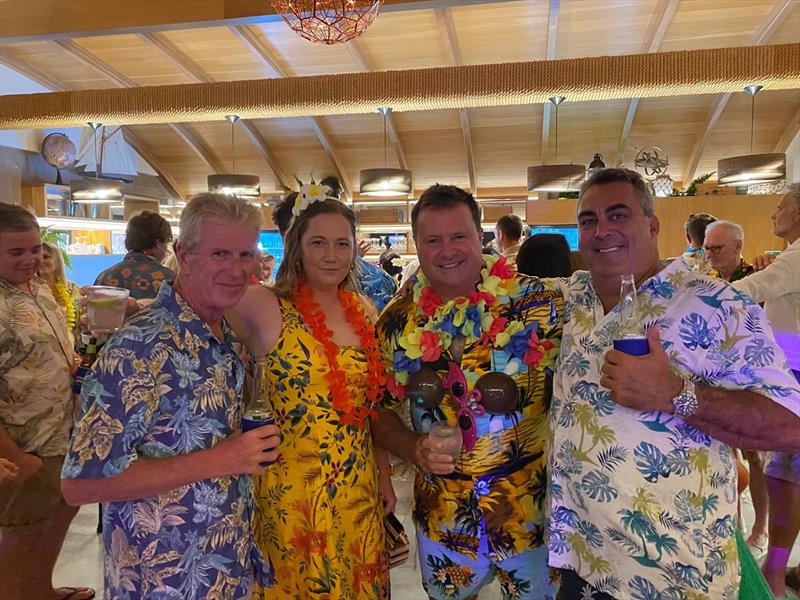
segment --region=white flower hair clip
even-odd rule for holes
[[[305,210],[313,203],[323,201],[327,199],[338,200],[334,197],[330,195],[331,191],[330,187],[326,185],[316,184],[305,184],[300,187],[292,209],[292,213],[295,217],[300,215],[301,212]]]

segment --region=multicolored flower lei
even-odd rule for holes
[[[535,368],[553,366],[558,353],[558,345],[550,340],[540,338],[539,324],[535,321],[525,325],[521,320],[492,315],[491,308],[497,301],[505,302],[520,290],[514,267],[507,264],[506,258],[485,255],[480,281],[475,291],[466,297],[459,297],[443,303],[422,272],[418,273],[418,280],[413,289],[413,297],[417,305],[418,315],[427,318],[419,325],[420,318],[414,319],[415,327],[399,338],[399,344],[402,349],[395,352],[393,358],[394,378],[387,383],[392,393],[403,398],[402,387],[407,382],[409,374],[419,371],[423,362],[435,362],[449,349],[454,337],[463,335],[467,346],[476,342],[496,349],[504,349],[510,358],[519,360],[529,367]]]
[[[64,309],[66,317],[66,325],[68,331],[72,331],[74,328],[77,321],[77,312],[73,300],[65,283],[58,281],[54,284],[54,288],[56,299],[60,306]]]
[[[338,299],[345,313],[346,320],[354,329],[360,340],[360,346],[367,360],[366,387],[366,403],[358,405],[352,400],[353,396],[348,388],[344,372],[338,362],[339,347],[332,341],[333,332],[327,327],[324,313],[314,297],[313,291],[305,283],[301,283],[294,295],[294,305],[310,333],[322,344],[329,366],[326,376],[330,389],[332,406],[339,414],[343,425],[355,425],[360,428],[365,428],[368,419],[376,420],[377,416],[376,406],[379,402],[383,387],[386,382],[386,368],[373,325],[368,322],[364,310],[356,294],[342,289],[338,290]]]

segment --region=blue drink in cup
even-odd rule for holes
[[[613,341],[613,348],[629,355],[638,356],[649,354],[649,345],[647,337],[642,335],[627,335]]]
[[[245,432],[267,425],[275,425],[275,419],[272,412],[269,408],[262,406],[254,406],[247,410],[244,415],[242,421],[242,431]],[[273,461],[267,461],[259,463],[263,467],[268,466]]]

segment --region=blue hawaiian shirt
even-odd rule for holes
[[[240,428],[243,410],[241,396],[244,374],[242,362],[233,350],[229,332],[221,342],[181,297],[165,282],[153,304],[130,319],[106,344],[82,386],[80,414],[73,432],[62,476],[67,479],[115,477],[138,459],[177,456],[212,447]],[[243,475],[201,480],[154,497],[107,503],[103,511],[106,599],[123,600],[150,598],[185,600],[211,597],[229,599],[246,598],[254,573],[266,584],[269,580],[266,566],[251,532],[252,478]]]
[[[580,271],[564,282],[565,323],[551,406],[551,506],[549,552],[549,566],[572,570],[598,590],[621,600],[669,599],[674,600],[737,600],[739,571],[736,543],[736,471],[731,448],[701,431],[674,414],[636,411],[614,403],[610,391],[599,385],[604,357],[620,329],[619,307],[605,314],[588,272]],[[750,390],[800,415],[800,389],[786,367],[785,357],[773,338],[769,324],[760,306],[725,282],[693,271],[684,259],[678,259],[639,287],[638,308],[645,329],[659,323],[662,343],[677,373],[696,382],[720,388]]]
[[[379,312],[385,307],[395,294],[397,289],[397,285],[393,279],[381,268],[359,257],[357,258],[358,270],[358,279],[359,291],[370,298]]]

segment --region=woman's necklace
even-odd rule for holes
[[[322,344],[329,367],[326,377],[329,385],[332,405],[339,415],[343,425],[355,425],[360,428],[365,428],[368,419],[377,419],[375,407],[380,401],[383,387],[386,381],[385,366],[373,325],[368,322],[363,308],[356,294],[339,288],[337,295],[339,302],[344,311],[346,319],[358,336],[361,348],[367,360],[366,389],[366,400],[364,404],[359,404],[354,401],[354,395],[348,390],[345,373],[338,362],[339,347],[332,341],[333,333],[327,326],[325,314],[314,297],[313,291],[306,283],[301,283],[295,292],[294,305],[308,331]]]

